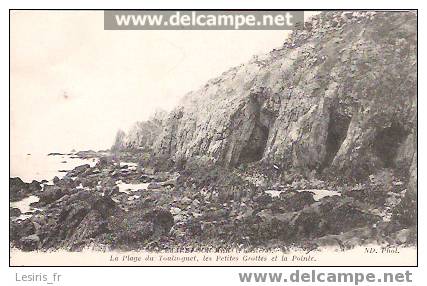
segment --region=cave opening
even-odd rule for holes
[[[268,139],[269,129],[263,125],[259,122],[257,122],[248,141],[246,146],[242,150],[239,157],[238,164],[242,164],[254,162],[258,161],[262,159],[267,142]]]
[[[397,152],[399,146],[405,139],[408,134],[402,126],[396,122],[392,122],[390,126],[382,129],[378,131],[375,137],[373,144],[373,149],[375,154],[383,163],[386,168],[395,167],[395,160]]]
[[[325,168],[330,166],[332,162],[340,148],[347,135],[348,130],[351,119],[351,117],[346,115],[341,114],[334,110],[332,110],[329,116],[328,131],[326,141],[326,154],[322,164],[321,165],[321,171]]]

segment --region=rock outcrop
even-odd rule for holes
[[[155,141],[158,137],[162,129],[162,123],[167,114],[164,110],[158,110],[149,120],[145,121],[136,122],[129,131],[130,132],[125,133],[121,130],[117,131],[115,142],[112,147],[111,150],[134,149],[144,149],[146,148],[151,149]]]
[[[30,183],[26,183],[21,180],[20,178],[16,177],[14,178],[9,178],[10,201],[18,201],[23,199],[24,198],[36,193],[40,191],[41,189],[40,183],[35,180],[34,180]]]
[[[262,56],[256,56],[249,63],[232,68],[216,78],[211,80],[198,90],[188,93],[177,108],[163,120],[160,132],[146,132],[148,139],[140,140],[129,140],[140,146],[145,144],[154,150],[156,155],[179,159],[204,157],[229,167],[261,160],[278,166],[283,170],[295,169],[303,172],[312,171],[340,170],[342,174],[352,178],[365,177],[382,168],[397,168],[407,176],[416,172],[417,65],[417,15],[413,12],[324,12],[305,23],[305,30],[294,32],[282,47]],[[128,139],[134,137],[135,132],[127,135]],[[139,125],[151,125],[150,121]]]

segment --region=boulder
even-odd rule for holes
[[[285,192],[280,194],[280,197],[283,202],[284,200],[284,206],[288,209],[293,211],[297,211],[309,206],[316,202],[315,201],[313,197],[313,193],[306,191],[303,191],[299,192]]]
[[[17,217],[21,215],[21,213],[20,209],[16,208],[10,208],[9,213],[10,211],[10,217]]]
[[[176,186],[177,184],[177,180],[175,179],[171,179],[163,182],[161,182],[161,186],[166,187],[172,187],[172,188]]]
[[[372,225],[381,220],[381,218],[366,211],[357,206],[352,200],[344,200],[340,198],[329,198],[319,202],[315,203],[310,206],[303,209],[293,218],[292,224],[296,229],[296,237],[318,237],[330,234],[339,234],[349,231],[353,229]]]
[[[163,188],[161,187],[163,186],[159,183],[155,182],[151,182],[147,187],[148,190],[157,189]]]
[[[411,245],[416,244],[417,236],[417,232],[415,228],[413,226],[412,228],[408,228],[402,229],[398,231],[391,235],[395,240],[397,244],[402,244]]]
[[[171,213],[167,210],[155,208],[156,209],[149,210],[141,214],[140,210],[135,210],[127,214],[124,218],[119,227],[118,236],[118,243],[123,246],[130,247],[149,241],[158,239],[164,235],[168,235],[174,223],[174,219]]]
[[[55,176],[52,181],[53,181],[54,184],[58,184],[60,180],[57,176]]]
[[[9,178],[10,201],[18,201],[23,199],[24,198],[29,196],[29,195],[37,193],[41,188],[40,183],[34,180],[30,183],[26,183],[22,181],[19,177],[14,177],[16,178]]]
[[[114,224],[111,217],[114,214],[120,217],[121,211],[110,197],[103,196],[99,193],[95,193],[90,191],[81,190],[76,193],[71,193],[64,199],[57,201],[57,203],[49,205],[45,211],[47,217],[52,219],[44,220],[37,218],[40,227],[39,232],[43,238],[40,245],[45,249],[64,247],[68,249],[75,250],[89,243],[90,240],[99,236],[107,232],[107,223]]]
[[[39,200],[38,205],[46,205],[51,203],[59,199],[67,193],[67,191],[62,188],[60,188],[56,186],[45,186],[44,191],[39,194]]]
[[[21,238],[20,242],[21,248],[24,251],[33,251],[38,249],[40,245],[40,238],[35,234],[34,234]]]
[[[28,235],[34,234],[35,230],[35,228],[33,224],[30,219],[24,219],[26,220],[22,220],[12,221],[10,223],[10,241],[19,244],[19,240],[23,237],[30,236]]]
[[[39,182],[35,180],[33,180],[30,184],[29,182],[29,186],[28,186],[31,192],[36,192],[42,189],[42,188]]]
[[[90,169],[90,165],[89,164],[85,164],[76,167],[68,173],[67,174],[68,177],[74,177],[78,176],[83,173]]]

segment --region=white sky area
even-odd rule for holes
[[[62,152],[90,149],[98,150],[110,147],[119,128],[126,130],[136,121],[146,119],[158,108],[171,110],[185,93],[198,88],[211,78],[219,75],[229,68],[247,62],[253,55],[264,53],[281,46],[288,35],[288,31],[103,31],[103,11],[11,11],[11,154]]]

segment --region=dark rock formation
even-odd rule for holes
[[[69,177],[74,177],[79,175],[86,171],[90,168],[90,166],[89,164],[85,164],[80,166],[79,166],[70,171],[67,175]]]
[[[17,217],[21,215],[21,211],[17,208],[10,208],[9,213],[10,211],[10,217]]]
[[[30,183],[26,183],[21,180],[21,179],[17,177],[15,178],[11,178],[9,179],[10,201],[18,201],[32,194],[34,194],[41,190],[41,188],[40,183],[34,180]]]
[[[177,160],[204,156],[229,167],[260,160],[277,165],[283,170],[295,169],[305,173],[315,170],[321,172],[336,170],[351,178],[364,178],[382,168],[397,168],[407,175],[416,168],[416,108],[417,64],[416,59],[417,37],[416,30],[417,14],[412,12],[323,12],[307,23],[307,29],[294,32],[282,47],[262,56],[255,57],[248,63],[228,70],[199,89],[188,94],[177,108],[164,119],[161,132],[148,132],[149,142],[158,156],[166,156]],[[131,137],[136,135],[132,132],[126,136]]]
[[[57,186],[45,186],[44,191],[40,193],[39,198],[40,198],[38,202],[37,203],[38,206],[49,204],[59,199],[63,196],[65,195],[65,191],[59,187]]]
[[[38,193],[39,201],[30,206],[41,209],[34,212],[31,218],[23,220],[17,219],[11,219],[10,223],[11,233],[10,239],[11,245],[26,251],[30,251],[38,249],[56,249],[60,248],[74,251],[80,250],[89,245],[107,245],[114,248],[135,249],[143,247],[149,242],[156,241],[169,234],[170,230],[174,223],[173,215],[166,209],[157,206],[162,205],[167,206],[167,202],[171,202],[171,196],[163,196],[159,193],[158,197],[148,198],[149,194],[134,193],[146,199],[144,203],[128,194],[118,192],[115,180],[111,180],[111,175],[121,169],[127,170],[110,158],[103,158],[94,168],[87,165],[78,166],[62,178],[55,180],[54,185],[46,185],[43,191]],[[142,171],[134,170],[134,172],[118,173],[118,180],[134,181],[143,176]],[[156,183],[156,191],[163,191],[165,187],[170,188],[171,182],[166,186]],[[15,217],[20,214],[12,209],[10,214]],[[152,175],[153,179],[157,180],[158,176]]]
[[[11,242],[15,242],[19,247],[21,239],[22,238],[34,234],[35,230],[35,229],[34,225],[30,219],[24,219],[26,220],[11,221],[10,226],[10,240]]]
[[[22,250],[27,251],[31,251],[39,249],[40,239],[36,234],[32,234],[32,235],[27,236],[20,239],[20,243]]]

